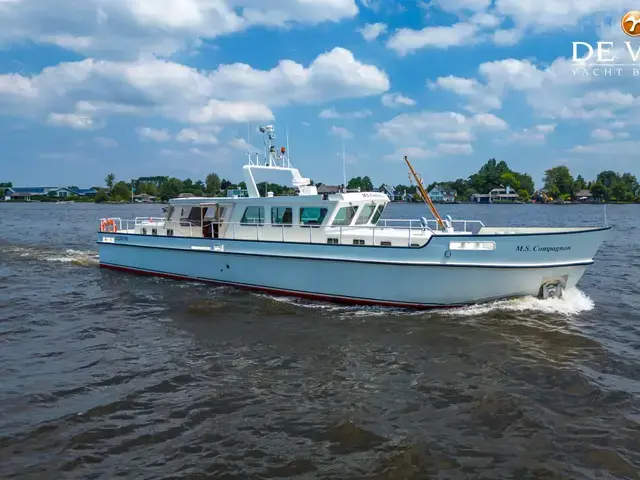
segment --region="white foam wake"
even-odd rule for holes
[[[569,316],[576,315],[582,312],[589,311],[593,309],[595,305],[591,298],[583,292],[576,288],[563,291],[563,297],[559,299],[546,299],[546,300],[531,296],[508,300],[503,300],[491,302],[483,304],[472,305],[458,309],[448,310],[442,313],[453,316],[470,316],[483,315],[494,311],[521,312],[530,311],[535,312]]]
[[[531,296],[507,300],[502,300],[450,309],[437,309],[429,311],[415,311],[385,307],[365,306],[349,306],[318,301],[310,302],[293,297],[275,296],[264,294],[256,294],[257,296],[277,302],[310,309],[315,309],[346,314],[352,316],[428,315],[435,313],[450,316],[475,316],[484,315],[495,311],[512,312],[516,313],[529,311],[534,312],[568,316],[576,315],[583,312],[592,310],[595,305],[591,298],[577,288],[564,290],[562,299],[541,299]]]

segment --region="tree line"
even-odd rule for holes
[[[628,202],[640,202],[640,186],[635,176],[629,173],[619,173],[609,170],[600,172],[594,181],[587,182],[580,174],[574,179],[568,167],[564,166],[559,166],[546,170],[544,180],[546,194],[552,198],[564,200],[578,196],[581,191],[588,190],[595,197],[605,201]]]

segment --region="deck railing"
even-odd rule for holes
[[[142,233],[152,236],[176,236],[200,238],[224,238],[236,240],[279,241],[285,242],[329,244],[331,239],[340,244],[353,244],[355,240],[364,241],[366,245],[375,245],[377,239],[381,242],[389,242],[394,246],[421,246],[432,234],[438,234],[436,220],[430,221],[399,219],[382,219],[376,225],[330,226],[302,224],[284,224],[225,222],[205,222],[205,228],[200,222],[184,221],[167,221],[163,218],[145,217],[138,217],[132,220],[116,218],[100,219],[101,227],[106,220],[112,220],[117,232],[126,233]],[[484,226],[483,222],[472,220],[452,220],[452,225],[460,225],[462,229],[455,229],[455,233],[474,233],[467,229],[472,225]],[[402,235],[390,235],[391,232],[402,232]],[[109,227],[102,231],[110,232]],[[304,233],[299,229],[307,229]],[[208,229],[206,234],[204,228]]]

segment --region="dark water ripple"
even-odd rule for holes
[[[516,300],[452,311],[413,313],[389,309],[349,308],[102,271],[97,266],[93,221],[109,208],[91,205],[0,205],[0,478],[160,478],[495,479],[561,479],[640,478],[640,262],[638,206],[608,207],[613,233],[579,287],[561,301]],[[453,206],[443,213],[495,223],[584,224],[598,222],[601,212],[597,207],[510,206]],[[126,217],[156,215],[158,206],[111,206],[110,214]],[[392,217],[420,216],[419,206],[392,206]],[[32,231],[42,215],[50,219],[46,231]]]

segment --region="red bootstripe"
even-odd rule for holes
[[[258,291],[274,295],[287,296],[291,296],[315,300],[355,305],[379,306],[425,310],[429,309],[460,308],[462,305],[435,305],[417,304],[376,300],[337,296],[297,291],[278,289],[274,288],[207,279],[197,278],[161,272],[133,268],[116,265],[101,263],[99,267],[130,273],[153,276],[175,280],[191,281],[208,283],[217,285],[230,286],[251,291]]]

